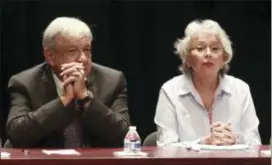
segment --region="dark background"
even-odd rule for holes
[[[230,74],[235,76],[247,82],[250,86],[260,124],[259,130],[264,144],[268,144],[271,132],[271,58],[271,51],[270,1],[229,1],[225,2],[213,1],[182,1],[178,0],[172,1],[161,0],[155,1],[107,1],[103,0],[97,1],[54,1],[42,0],[24,1],[14,0],[5,2],[1,23],[1,98],[1,135],[5,138],[4,124],[8,113],[8,105],[7,82],[12,75],[37,64],[44,60],[42,53],[42,33],[46,26],[57,16],[74,16],[80,18],[90,25],[94,35],[93,50],[93,61],[123,71],[127,79],[128,85],[129,106],[132,122],[137,128],[142,138],[156,129],[154,122],[154,116],[158,93],[162,83],[179,74],[178,68],[180,61],[174,53],[173,43],[178,37],[182,37],[185,27],[191,20],[199,18],[210,18],[219,22],[229,35],[233,42],[234,56],[231,66]]]

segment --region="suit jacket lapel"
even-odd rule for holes
[[[96,84],[95,77],[96,79],[96,73],[97,75],[95,65],[93,65],[93,66],[90,73],[88,74],[87,79],[86,85],[87,89],[92,91],[95,97],[96,95],[97,97],[98,91],[97,85],[99,84]]]
[[[41,94],[43,94],[43,97],[41,98],[44,98],[44,103],[46,103],[52,100],[57,98],[58,96],[55,83],[53,77],[51,69],[49,65],[47,64],[45,64],[41,78],[41,82],[43,83],[41,86],[42,90]]]
[[[40,87],[40,92],[37,91],[38,94],[42,96],[39,96],[41,103],[40,101],[41,106],[53,100],[58,98],[57,90],[53,77],[52,73],[51,68],[48,64],[45,63],[42,69]],[[63,143],[63,135],[62,131],[58,132],[55,132],[49,136],[48,137],[47,141],[51,144],[50,145],[56,146],[61,148],[64,144]]]

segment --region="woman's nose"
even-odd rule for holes
[[[205,53],[205,57],[211,57],[211,49],[208,47],[207,46]]]

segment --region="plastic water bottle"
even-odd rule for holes
[[[141,140],[139,136],[139,135],[136,130],[136,126],[131,126],[130,125],[129,130],[125,137],[124,142],[124,152],[133,153],[137,153],[141,151]]]

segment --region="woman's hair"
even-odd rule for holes
[[[225,63],[222,67],[219,72],[222,76],[223,75],[229,70],[229,62],[231,61],[233,54],[233,52],[230,39],[229,38],[225,31],[221,27],[218,23],[212,20],[207,19],[205,20],[197,20],[190,22],[187,26],[185,30],[185,36],[182,38],[177,40],[174,44],[175,50],[176,48],[175,53],[178,54],[182,62],[180,69],[184,74],[191,74],[191,70],[186,64],[189,53],[190,48],[190,44],[194,36],[201,33],[207,33],[212,34],[218,36],[219,39],[223,47],[224,51],[224,55]]]

